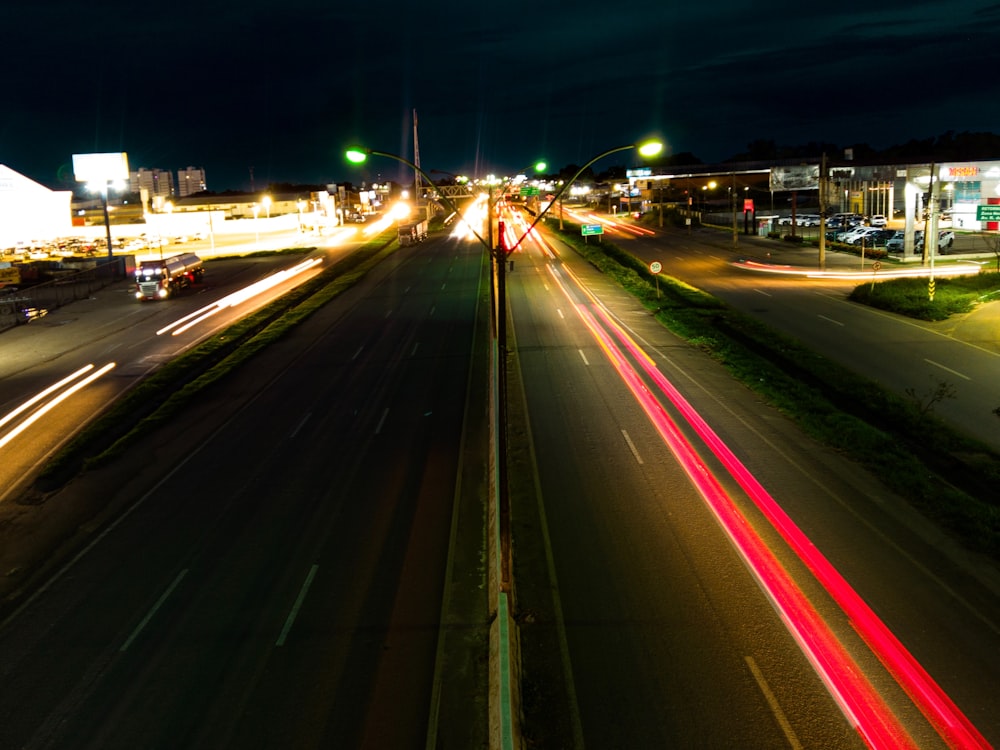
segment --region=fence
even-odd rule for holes
[[[126,271],[125,258],[100,259],[94,267],[75,272],[63,272],[59,277],[33,286],[21,287],[5,294],[0,289],[0,332],[30,322],[62,306],[74,301],[87,298],[96,291],[124,278]]]

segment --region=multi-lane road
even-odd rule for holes
[[[879,280],[880,274],[859,257],[827,252],[824,276],[819,275],[817,248],[799,248],[754,237],[742,237],[734,249],[730,234],[714,230],[688,232],[673,228],[635,233],[622,224],[619,230],[609,229],[609,237],[643,260],[660,262],[665,273],[713,294],[743,312],[756,317],[775,330],[799,340],[817,352],[904,396],[908,391],[923,399],[942,381],[952,387],[955,396],[933,404],[934,413],[957,428],[1000,451],[1000,425],[993,411],[1000,403],[1000,393],[995,375],[1000,364],[1000,309],[996,303],[954,320],[926,323],[849,302],[846,295],[858,284]],[[733,265],[740,258],[748,258],[761,263]],[[975,272],[979,266],[970,263],[966,272]]]
[[[204,395],[194,410],[133,448],[114,465],[92,472],[45,501],[48,506],[99,499],[120,512],[95,527],[78,554],[4,622],[0,636],[0,677],[5,689],[0,711],[0,745],[7,747],[419,747],[439,733],[455,746],[476,747],[486,735],[485,706],[465,684],[484,680],[487,616],[481,588],[451,584],[481,573],[483,483],[485,479],[484,400],[470,402],[479,424],[465,425],[468,390],[485,393],[484,367],[473,368],[472,351],[484,295],[482,254],[468,246],[441,238],[387,260],[352,292],[322,310],[234,377]],[[459,461],[465,445],[473,446],[470,459]]]
[[[817,656],[800,628],[806,614],[790,614],[781,603],[799,586],[861,672],[866,674],[902,730],[888,746],[944,747],[932,706],[920,703],[918,686],[907,681],[900,654],[912,656],[994,744],[1000,732],[991,710],[991,686],[1000,678],[998,589],[995,569],[956,550],[872,477],[812,442],[692,349],[664,332],[645,310],[565,248],[528,243],[508,280],[528,426],[522,436],[524,459],[536,458],[537,473],[522,480],[515,498],[515,543],[524,669],[527,734],[541,746],[644,747],[860,747],[864,730],[852,728],[855,716],[840,703],[850,689],[822,669],[830,655]],[[748,528],[761,535],[796,585],[775,592],[742,531]],[[877,637],[884,627],[895,634],[896,653]]]
[[[48,499],[45,508],[99,500],[118,510],[79,529],[77,551],[0,625],[1,745],[17,747],[485,747],[489,607],[484,568],[487,455],[485,271],[480,247],[441,237],[404,250],[202,399],[196,409]],[[1000,736],[992,698],[1000,678],[1000,584],[871,477],[808,439],[697,351],[669,335],[636,303],[559,244],[531,242],[517,256],[508,280],[511,314],[510,451],[515,592],[524,741],[536,747],[776,747],[949,746],[941,737],[942,716],[961,718],[962,740],[980,731],[995,745]],[[917,693],[928,681],[950,699],[931,702]]]

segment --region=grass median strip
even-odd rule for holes
[[[133,440],[174,416],[198,394],[239,367],[262,350],[282,337],[324,305],[351,287],[370,270],[396,250],[395,232],[387,232],[379,236],[308,281],[166,364],[120,398],[100,417],[79,433],[45,465],[35,483],[35,488],[43,492],[55,489],[84,468],[100,465],[121,453]]]

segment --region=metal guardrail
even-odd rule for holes
[[[80,271],[65,273],[57,278],[31,286],[20,286],[17,290],[6,292],[0,288],[0,331],[23,325],[45,316],[48,312],[75,301],[88,298],[93,293],[125,277],[125,260],[120,258],[98,260],[97,266]]]

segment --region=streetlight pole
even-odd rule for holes
[[[257,221],[259,215],[260,207],[258,203],[254,203],[252,207],[254,217],[255,239],[255,249],[259,249],[259,227]]]
[[[736,193],[735,172],[731,172],[731,189],[730,187],[732,206],[731,204],[732,216],[732,242],[734,249],[739,246],[738,238],[736,212],[736,205],[737,197]]]
[[[496,350],[494,355],[495,401],[497,426],[494,450],[500,563],[498,574],[498,589],[505,594],[511,594],[511,582],[509,502],[507,466],[507,449],[508,435],[507,414],[506,339],[505,258],[501,258],[502,244],[498,242],[495,248],[493,238],[493,220],[494,200],[491,186],[488,201],[487,224],[487,238],[482,237],[470,224],[469,229],[487,250],[490,260],[491,320]],[[395,160],[411,168],[431,185],[435,183],[417,164],[395,154],[369,149],[350,149],[346,155],[348,160],[354,163],[362,163],[370,156],[378,156]],[[456,205],[443,193],[438,193],[452,212],[461,215]]]
[[[108,202],[110,187],[110,182],[106,182],[101,192],[102,198],[103,214],[106,232],[107,251],[109,259],[113,258],[113,250],[112,237],[110,227],[109,207]]]
[[[510,550],[509,499],[507,488],[507,365],[506,254],[515,250],[555,203],[560,202],[564,193],[586,169],[598,161],[614,153],[636,149],[645,157],[656,156],[662,149],[662,143],[650,141],[642,144],[631,144],[614,148],[599,154],[582,166],[571,179],[565,182],[554,198],[535,218],[531,225],[509,249],[504,247],[502,224],[497,241],[494,245],[492,220],[495,207],[495,200],[491,187],[488,204],[488,230],[486,239],[470,227],[472,232],[488,251],[491,261],[491,273],[492,311],[497,350],[496,363],[498,429],[496,451],[496,465],[500,554],[500,591],[507,593],[511,591],[510,567]],[[376,150],[355,148],[348,151],[346,156],[352,163],[362,163],[370,156],[379,156],[395,160],[413,169],[432,185],[434,181],[415,164],[401,156]],[[442,192],[441,197],[452,211],[459,213],[457,208]]]
[[[513,251],[534,228],[554,204],[559,203],[560,209],[560,221],[562,216],[561,198],[566,191],[580,176],[584,171],[598,161],[612,154],[628,150],[636,149],[645,157],[651,157],[656,155],[663,149],[663,144],[656,141],[651,141],[640,144],[631,144],[614,148],[604,152],[594,157],[580,168],[570,179],[564,183],[552,201],[536,217],[529,227],[514,244],[510,251]]]

